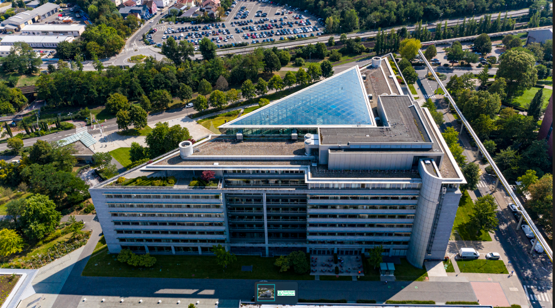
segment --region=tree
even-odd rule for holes
[[[33,74],[39,71],[40,66],[42,63],[40,56],[27,43],[23,42],[15,42],[11,48],[9,54],[5,57],[1,59],[1,67],[4,72],[15,72],[19,74]]]
[[[264,72],[269,73],[280,70],[282,66],[279,57],[271,50],[266,49],[264,53],[263,61],[264,67]]]
[[[249,99],[254,97],[256,88],[255,87],[250,79],[248,79],[242,84],[241,89],[242,97],[246,99]]]
[[[333,46],[335,45],[335,41],[333,36],[330,36],[328,40],[328,46]]]
[[[151,100],[153,109],[158,110],[166,109],[172,102],[172,97],[168,91],[166,90],[154,90],[151,95]]]
[[[20,218],[25,208],[25,199],[23,198],[13,200],[9,201],[6,205],[6,214],[13,220],[15,229],[21,232],[22,231],[22,227]]]
[[[295,66],[301,67],[301,66],[305,65],[305,62],[303,58],[299,57],[295,58],[294,62]]]
[[[311,79],[311,81],[319,80],[322,75],[322,72],[319,65],[315,63],[310,63],[308,67],[307,73],[309,78]]]
[[[496,214],[497,205],[493,196],[491,195],[487,195],[479,198],[473,205],[473,211],[470,217],[470,223],[473,225],[477,235],[479,235],[483,232],[487,233],[494,230],[498,225],[498,220]]]
[[[405,58],[403,58],[398,62],[398,66],[401,72],[403,72],[407,67],[411,67],[412,66],[409,60]]]
[[[194,46],[189,42],[185,40],[180,41],[179,44],[176,42],[172,36],[169,36],[167,40],[163,42],[161,50],[162,54],[164,55],[169,59],[173,61],[177,66],[186,61],[190,61],[190,57],[194,55]]]
[[[538,178],[535,170],[527,170],[525,174],[517,179],[517,189],[519,193],[523,194],[528,191],[529,187],[533,184],[535,184],[538,182]]]
[[[429,98],[428,98],[423,106],[424,107],[429,109],[429,111],[431,114],[437,125],[441,125],[444,123],[443,114],[440,112],[438,112],[436,106],[433,101]]]
[[[408,66],[410,67],[406,67],[402,72],[402,76],[403,75],[405,79],[408,84],[414,84],[418,79],[418,75],[415,70],[412,66]]]
[[[551,159],[548,154],[548,146],[546,140],[535,140],[523,151],[521,155],[522,157],[520,162],[522,170],[532,169],[536,171],[539,176],[543,176],[546,172],[550,172],[552,169]]]
[[[126,97],[119,93],[112,93],[107,100],[106,105],[107,110],[113,114],[117,113],[121,110],[125,110],[129,109],[130,104],[129,103],[127,97]]]
[[[286,272],[289,270],[290,266],[290,261],[288,256],[281,255],[275,262],[274,265],[279,267],[281,269],[278,271],[282,272]]]
[[[24,145],[23,141],[19,138],[15,137],[11,138],[10,137],[7,141],[7,147],[13,151],[11,152],[18,153],[19,153],[23,147]]]
[[[347,35],[344,33],[343,32],[340,36],[340,41],[342,44],[346,44],[347,39]]]
[[[22,251],[24,245],[24,241],[21,237],[16,231],[8,229],[2,229],[0,232],[0,255],[5,257]]]
[[[258,105],[261,107],[268,105],[271,102],[268,99],[262,98],[260,99],[259,100]]]
[[[145,127],[147,126],[147,113],[144,109],[139,106],[133,105],[131,107],[129,111],[130,123],[133,124],[135,129],[140,130]]]
[[[480,114],[478,118],[474,119],[471,121],[473,129],[480,139],[484,140],[490,136],[491,132],[495,130],[496,126],[494,120],[492,120],[489,116],[484,114]]]
[[[499,77],[495,79],[495,80],[488,89],[489,93],[496,94],[498,94],[502,101],[504,101],[506,97],[506,83],[505,78],[501,77]]]
[[[501,101],[497,94],[492,94],[486,91],[471,91],[465,88],[459,95],[457,100],[457,104],[465,116],[468,120],[472,121],[476,119],[481,115],[485,115],[493,119],[499,111],[501,106]]]
[[[199,44],[199,48],[201,53],[203,57],[203,59],[208,60],[214,59],[216,56],[216,46],[209,38],[205,37],[206,38],[203,38]]]
[[[520,172],[520,164],[521,156],[514,150],[510,146],[508,148],[499,152],[494,158],[495,163],[502,172],[505,178],[509,180],[515,180]]]
[[[278,75],[273,75],[273,77],[269,80],[268,85],[269,90],[273,90],[279,91],[283,89],[284,88],[284,84],[282,78]]]
[[[278,57],[280,61],[281,66],[285,66],[290,62],[291,58],[291,57],[290,53],[286,50],[282,50],[278,52]]]
[[[299,68],[299,69],[296,74],[296,79],[298,84],[302,85],[306,85],[308,81],[308,76],[306,72],[303,68]]]
[[[480,173],[480,169],[478,165],[479,164],[474,163],[470,163],[466,164],[464,168],[463,167],[462,172],[468,184],[462,185],[463,190],[464,189],[469,190],[476,190],[479,181]]]
[[[341,60],[342,54],[340,51],[336,50],[332,50],[330,53],[329,60],[333,62],[336,62]]]
[[[268,85],[267,83],[264,79],[260,78],[259,78],[257,83],[255,87],[257,95],[263,95],[267,93],[268,91]]]
[[[509,50],[503,54],[500,58],[499,70],[497,72],[497,77],[504,77],[508,85],[508,93],[509,97],[513,97],[513,95],[519,92],[532,87],[537,83],[537,71],[535,67],[535,58],[531,55],[525,52],[516,50]]]
[[[226,96],[223,92],[219,90],[214,90],[216,91],[212,92],[209,98],[209,102],[212,107],[218,108],[220,109],[226,106],[227,102]]]
[[[192,98],[193,92],[192,88],[189,86],[183,83],[180,83],[179,85],[179,89],[177,95],[179,99],[183,102],[188,100]]]
[[[236,261],[237,261],[237,257],[233,254],[227,251],[222,245],[218,244],[219,245],[214,245],[211,250],[215,255],[216,256],[217,264],[222,266],[224,270],[227,266]]]
[[[421,47],[421,42],[417,39],[411,38],[413,39],[405,39],[400,43],[400,47],[399,52],[402,57],[410,61],[414,59],[418,53],[418,51]]]
[[[210,180],[214,179],[216,173],[214,171],[208,170],[206,170],[201,173],[201,180],[205,182],[206,183],[210,182]]]
[[[119,110],[116,115],[117,121],[116,121],[118,125],[118,129],[121,129],[128,130],[129,125],[131,125],[131,118],[128,111],[126,110]]]
[[[215,88],[221,91],[224,91],[228,89],[228,83],[225,77],[221,75],[220,76],[217,80],[215,86]]]
[[[541,64],[536,66],[537,71],[537,75],[539,80],[546,79],[549,75],[550,70],[545,66]]]
[[[496,150],[496,145],[495,141],[491,140],[487,140],[483,142],[483,145],[487,151],[491,156],[493,156]]]
[[[473,52],[467,51],[465,52],[462,60],[463,60],[469,64],[471,63],[475,63],[479,62],[479,56]]]
[[[323,60],[325,61],[321,62],[320,67],[322,74],[322,76],[326,78],[331,77],[334,73],[333,67],[331,63],[327,60]]]
[[[381,264],[383,260],[382,257],[383,249],[382,245],[378,245],[369,250],[369,256],[368,261],[370,266],[373,266],[373,270],[380,266],[380,262]]]
[[[477,77],[481,83],[481,86],[486,86],[487,81],[488,83],[489,75],[489,71],[487,66],[484,66],[482,71],[478,75]]]
[[[304,274],[308,272],[310,268],[310,266],[305,252],[298,250],[300,251],[295,251],[291,252],[288,256],[290,263],[293,267],[296,274]]]
[[[554,212],[554,202],[553,198],[554,190],[554,182],[552,174],[545,174],[542,178],[535,183],[530,185],[529,190],[531,198],[530,202],[533,209],[538,215],[538,220],[549,233],[553,230]]]
[[[170,127],[167,122],[160,122],[156,124],[154,129],[148,134],[146,138],[146,142],[149,147],[150,157],[156,157],[168,152],[176,148],[179,143],[190,138],[189,132],[187,128],[182,128],[181,126],[177,125]]]
[[[541,115],[543,104],[543,88],[540,88],[537,92],[529,105],[529,107],[527,111],[527,116],[531,116],[536,120],[534,121],[538,121]]]
[[[298,82],[297,81],[295,74],[291,71],[287,71],[287,72],[284,78],[284,84],[289,87],[290,87]]]
[[[492,44],[490,38],[486,33],[483,33],[477,37],[474,42],[474,48],[475,50],[483,55],[490,53],[492,50]]]
[[[233,103],[239,100],[239,94],[237,90],[233,88],[226,92],[226,100]]]
[[[110,164],[111,164],[112,158],[111,154],[107,152],[101,153],[103,152],[98,152],[93,155],[93,157],[94,165],[99,168],[102,169],[103,169]]]
[[[425,54],[425,58],[429,61],[437,55],[437,50],[435,45],[429,45],[425,51],[424,56]]]
[[[56,209],[56,204],[46,196],[38,194],[35,194],[25,200],[25,207],[21,216],[20,219],[24,234],[29,240],[36,241],[40,240],[53,231],[58,225],[61,219],[61,214]]]
[[[133,162],[139,161],[149,157],[148,153],[148,149],[142,146],[138,143],[134,141],[131,145],[130,154],[130,160]]]
[[[327,53],[328,52],[325,44],[320,42],[319,42],[315,45],[316,47],[315,58],[319,59],[323,59],[326,57]]]
[[[197,111],[202,111],[208,108],[208,102],[206,98],[202,95],[198,95],[194,101],[193,104],[193,108]]]
[[[458,61],[463,60],[465,56],[465,52],[463,51],[461,43],[459,41],[455,41],[450,48],[447,48],[447,59],[451,61]]]
[[[150,100],[146,95],[142,95],[139,99],[139,103],[142,108],[147,112],[151,110],[152,106]]]
[[[442,135],[446,142],[454,158],[460,167],[464,166],[466,162],[466,158],[463,154],[463,148],[459,145],[458,141],[459,137],[458,138],[459,134],[453,127],[448,127]]]
[[[359,18],[355,9],[349,9],[351,10],[343,11],[343,13],[344,13],[342,25],[343,30],[350,32],[359,28]]]

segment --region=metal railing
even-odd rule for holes
[[[428,69],[434,77],[439,86],[444,92],[447,99],[456,112],[469,133],[477,145],[480,151],[490,164],[504,188],[513,201],[522,217],[519,223],[518,228],[524,218],[534,234],[538,243],[540,243],[551,262],[553,262],[553,251],[541,234],[521,203],[519,199],[515,194],[507,181],[501,172],[475,132],[460,110],[444,85],[437,75],[433,68],[420,49],[418,52]]]

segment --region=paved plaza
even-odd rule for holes
[[[320,276],[327,275],[336,275],[335,268],[338,267],[339,269],[339,276],[364,276],[363,271],[362,260],[360,256],[342,256],[338,257],[338,263],[334,265],[334,259],[332,256],[312,255],[311,258],[311,274]]]

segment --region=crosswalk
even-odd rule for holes
[[[486,181],[480,180],[477,185],[479,187],[485,188],[489,188],[489,184]]]
[[[531,300],[529,301],[542,302],[551,302],[550,293],[549,291],[542,292],[535,287],[533,286],[525,285],[524,288],[526,296]]]

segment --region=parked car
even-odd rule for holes
[[[460,248],[458,255],[458,259],[465,260],[474,260],[479,258],[480,254],[475,249],[471,248]]]
[[[492,252],[488,253],[485,257],[486,259],[491,260],[499,260],[500,258],[500,254],[496,252]]]
[[[521,226],[522,229],[527,238],[529,238],[531,239],[535,237],[534,234],[528,224],[523,223]]]
[[[536,239],[531,239],[530,241],[533,246],[534,244],[534,250],[538,253],[543,253],[544,251],[544,250],[541,244],[538,242],[535,243]]]

